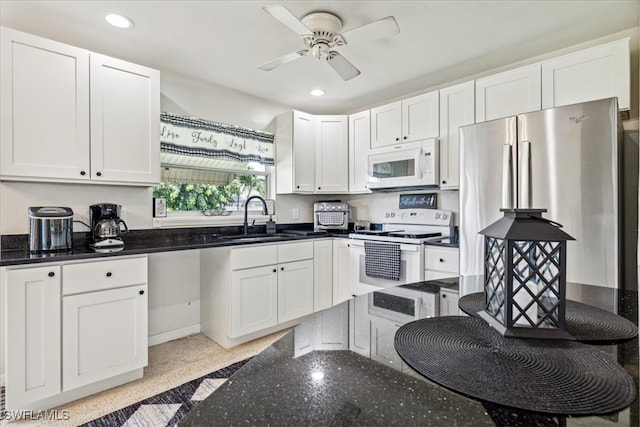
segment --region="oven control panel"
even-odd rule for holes
[[[384,217],[384,222],[388,223],[407,224],[421,224],[428,225],[451,226],[453,223],[453,215],[451,211],[445,210],[423,209],[397,209],[395,210],[390,210],[385,212]]]

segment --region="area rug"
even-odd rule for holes
[[[251,359],[249,358],[226,367],[139,402],[86,423],[80,427],[146,427],[175,426],[191,410],[199,403],[207,397],[246,363]]]

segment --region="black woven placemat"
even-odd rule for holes
[[[577,340],[594,344],[617,343],[632,339],[638,335],[638,328],[634,323],[623,317],[597,307],[570,300],[566,300],[565,330]],[[480,292],[466,295],[460,298],[458,304],[462,311],[471,316],[478,317],[478,312],[484,309],[484,293]]]
[[[633,379],[621,366],[605,353],[588,345],[574,341],[504,338],[484,321],[475,317],[453,316],[417,320],[403,325],[395,334],[395,349],[406,363],[425,377],[451,390],[476,399],[525,410],[560,415],[599,415],[611,413],[624,409],[634,401],[636,392]]]

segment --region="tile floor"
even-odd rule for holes
[[[8,425],[20,427],[29,426],[77,426],[187,382],[257,354],[289,331],[285,330],[226,350],[202,334],[197,334],[155,346],[149,348],[149,365],[145,368],[143,378],[121,386],[54,408],[58,411],[68,411],[69,419],[57,421],[33,421],[27,420],[12,422]],[[5,425],[4,420],[0,425]]]

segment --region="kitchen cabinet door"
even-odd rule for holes
[[[395,350],[394,345],[394,336],[401,325],[389,320],[381,318],[375,316],[371,316],[371,359],[379,362],[394,369],[401,370],[402,361],[399,355]]]
[[[4,179],[36,179],[40,178],[86,180],[90,178],[89,149],[89,52],[81,49],[6,28],[1,28],[0,47],[0,88],[3,104],[0,110],[0,176]]]
[[[315,116],[315,193],[336,193],[348,191],[348,167],[349,163],[348,156],[348,125],[347,116]]]
[[[459,309],[458,304],[459,296],[458,292],[452,290],[444,289],[440,289],[439,294],[440,301],[439,308],[439,316],[451,316],[464,315],[464,313]]]
[[[371,140],[371,148],[374,149],[400,143],[402,134],[402,105],[400,101],[374,108],[370,110],[371,130],[370,134]]]
[[[541,110],[541,68],[539,63],[519,68],[476,80],[476,123],[528,112]]]
[[[63,390],[67,391],[141,368],[147,365],[147,284],[67,296],[63,297],[63,342],[62,349],[63,357],[62,380]]]
[[[237,337],[276,325],[278,321],[278,274],[277,265],[231,271],[231,337]]]
[[[546,61],[542,63],[542,108],[550,108],[617,96],[619,109],[630,109],[630,64],[629,37],[625,39],[583,50]]]
[[[160,76],[159,71],[102,55],[92,53],[90,58],[91,80],[91,174],[92,180],[156,184],[160,183],[160,145],[159,141],[160,121]]]
[[[406,99],[401,101],[402,109],[402,142],[409,142],[439,137],[439,91],[433,91],[431,92]]]
[[[315,119],[313,115],[308,114],[297,111],[293,111],[293,192],[313,192],[315,188]]]
[[[349,300],[349,349],[368,358],[371,357],[371,321],[368,312],[368,296],[361,296]]]
[[[332,240],[328,239],[313,242],[313,270],[314,274],[313,287],[314,291],[313,304],[313,311],[316,312],[330,308],[333,304],[333,276],[332,265],[333,259],[332,255],[333,251],[333,247]]]
[[[367,188],[368,176],[368,157],[370,149],[371,137],[370,110],[350,115],[349,118],[348,130],[349,134],[348,138],[349,152],[349,193],[367,193],[372,192]]]
[[[351,272],[350,239],[336,238],[333,241],[333,305],[336,305],[351,298],[350,288]]]
[[[60,265],[5,270],[4,279],[6,291],[6,353],[6,390],[5,405],[7,410],[33,409],[32,403],[57,394],[61,392],[61,353],[60,302],[61,282]]]
[[[470,81],[446,88],[440,90],[440,189],[457,189],[459,185],[459,127],[467,125],[473,124],[475,119],[474,87],[474,82]]]
[[[287,321],[296,319],[307,315],[313,313],[314,303],[314,283],[313,260],[306,260],[280,264],[278,266],[277,291],[277,319],[279,324]]]

